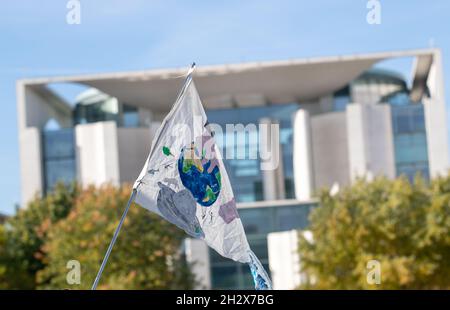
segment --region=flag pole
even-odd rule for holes
[[[139,185],[137,187],[133,188],[133,190],[126,207],[124,211],[110,243],[99,270],[92,286],[90,290],[96,290],[98,284],[102,274],[105,266],[108,260],[113,247],[116,241],[124,221],[126,217],[132,202],[133,202],[137,193],[137,189]],[[186,80],[184,86],[186,86],[186,83],[191,77],[192,72],[194,71],[196,66],[195,62],[193,62],[187,74]],[[183,89],[178,96],[181,96],[184,90],[184,88]]]
[[[126,207],[123,213],[119,223],[116,229],[108,248],[104,257],[101,265],[93,284],[91,290],[96,290],[99,281],[103,272],[105,266],[108,260],[113,247],[116,241],[124,221],[126,217],[132,202],[133,202],[137,192],[136,188],[134,188],[131,195],[129,199]]]

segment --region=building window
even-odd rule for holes
[[[285,194],[286,198],[294,198],[293,157],[293,136],[292,123],[291,119],[294,112],[298,110],[299,104],[284,104],[261,107],[233,109],[229,109],[207,110],[208,122],[220,125],[225,134],[226,124],[242,124],[245,126],[249,124],[258,124],[261,118],[268,117],[280,123],[280,141],[282,153],[284,178],[285,178]],[[237,148],[243,148],[247,150],[247,154],[251,148],[258,148],[258,145],[250,145],[251,140],[248,136],[241,140],[246,142],[241,145],[224,145],[224,137],[217,135],[216,140],[217,144],[224,154],[224,161],[234,192],[237,202],[246,202],[259,201],[264,199],[263,192],[263,177],[260,168],[260,159],[226,159],[227,148],[234,147],[237,154]],[[235,142],[239,140],[235,135]]]
[[[349,86],[347,86],[335,92],[333,96],[333,110],[336,111],[344,111],[346,110],[346,106],[350,103],[351,99],[350,98],[350,91]]]
[[[138,108],[136,107],[125,104],[123,104],[122,107],[122,126],[125,127],[139,127],[139,117]]]
[[[74,132],[72,128],[63,128],[65,129],[51,130],[44,130],[42,134],[43,140],[43,156],[44,178],[44,193],[52,190],[57,182],[71,183],[76,177],[76,166],[74,140]]]
[[[397,176],[405,175],[411,182],[417,173],[421,174],[425,179],[429,179],[429,171],[427,143],[426,134],[424,112],[424,106],[420,103],[415,104],[410,101],[408,94],[399,92],[384,99],[387,102],[391,104],[392,123],[393,127],[396,170]]]
[[[303,204],[299,205],[280,206],[238,209],[251,248],[260,260],[266,271],[270,273],[267,242],[267,233],[298,229],[305,229],[308,224],[308,216],[311,209],[317,205],[314,204]],[[223,257],[213,250],[209,249],[210,257],[212,289],[254,289],[254,284],[249,268],[246,264],[238,263]]]
[[[125,103],[119,102],[117,98],[110,96],[95,89],[91,88],[79,95],[73,111],[73,117],[75,125],[82,124],[109,121],[114,121],[119,127],[140,127],[139,117],[138,108]]]
[[[90,104],[82,103],[78,103],[75,107],[74,112],[74,116],[75,124],[81,124],[98,122],[103,121],[114,121],[118,122],[119,112],[119,105],[117,99],[113,98],[109,98],[101,101],[93,102],[88,103]]]

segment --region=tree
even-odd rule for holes
[[[90,288],[130,194],[130,186],[115,187],[108,185],[100,188],[90,187],[84,190],[75,184],[68,186],[59,183],[53,191],[42,198],[37,196],[26,206],[0,226],[0,289]],[[194,285],[193,277],[180,249],[185,236],[183,232],[154,214],[134,204],[130,210],[98,288],[133,289],[170,288],[190,288]],[[69,261],[79,261],[81,273],[81,285],[71,285],[66,281],[73,265]]]
[[[434,179],[429,185],[418,176],[412,184],[402,177],[394,180],[379,177],[371,183],[361,180],[332,197],[326,189],[320,193],[320,206],[313,210],[310,216],[310,227],[314,240],[310,243],[299,233],[302,270],[313,281],[303,284],[303,288],[338,289],[450,289],[450,198],[450,177]],[[375,284],[368,280],[372,266],[367,264],[373,260],[379,262],[380,270],[380,284]]]
[[[131,192],[129,185],[118,188],[109,185],[99,188],[90,187],[81,192],[67,217],[56,224],[49,230],[48,239],[42,249],[45,254],[45,267],[37,273],[38,288],[56,288],[89,289],[92,284]],[[136,205],[132,205],[113,250],[98,287],[100,289],[188,289],[192,287],[193,280],[189,267],[183,258],[180,248],[185,237],[184,233],[173,225],[163,220],[156,215]],[[74,260],[80,263],[80,285],[69,285],[66,278],[70,270],[66,267],[68,262]]]
[[[5,231],[4,226],[3,224],[0,224],[0,289],[6,289],[8,288],[6,283],[6,269],[7,263],[5,249],[6,235]]]
[[[28,204],[26,208],[20,209],[16,215],[9,218],[3,226],[0,239],[4,239],[0,243],[0,277],[2,288],[7,289],[33,289],[36,287],[35,276],[38,270],[44,268],[45,264],[45,254],[41,249],[47,237],[47,233],[50,228],[61,219],[66,217],[72,206],[75,198],[78,192],[78,187],[75,183],[67,186],[61,183],[56,185],[55,189],[50,194],[43,198],[37,196]]]

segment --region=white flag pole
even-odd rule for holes
[[[116,229],[103,260],[99,270],[92,286],[90,290],[96,290],[98,284],[104,269],[108,260],[113,247],[116,241],[124,221],[126,217],[130,207],[135,198],[137,191],[138,185],[133,190],[126,207],[123,213],[119,223]],[[188,81],[191,77],[191,75],[195,68],[195,61],[189,70],[183,87],[178,96],[177,102],[179,98],[183,94],[186,85]]]
[[[132,202],[133,202],[137,191],[136,189],[133,189],[132,193],[128,201],[126,208],[123,213],[119,223],[116,229],[103,260],[97,275],[92,286],[91,290],[96,290],[99,281],[103,272],[105,266],[108,260],[113,247],[116,241],[124,221],[126,217]]]

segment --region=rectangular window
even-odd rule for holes
[[[76,177],[75,143],[74,142],[74,132],[72,128],[65,128],[63,129],[48,131],[44,131],[42,135],[43,139],[43,160],[45,188],[45,192],[51,191],[57,182],[71,183]]]
[[[415,175],[419,172],[425,179],[429,179],[429,173],[426,132],[425,126],[424,109],[422,104],[411,104],[399,106],[391,105],[392,118],[394,133],[394,143],[396,167],[397,176],[404,175],[408,177],[408,179],[413,180]]]
[[[238,143],[242,142],[241,145],[227,145],[223,147],[224,143],[231,140],[226,138],[226,124],[241,124],[245,126],[252,124],[258,126],[261,118],[268,117],[280,123],[280,142],[282,151],[283,167],[285,183],[289,185],[286,191],[286,198],[294,198],[293,186],[290,186],[293,179],[292,170],[293,172],[293,146],[292,117],[293,113],[299,109],[299,105],[296,103],[282,105],[234,109],[224,109],[210,110],[206,111],[209,122],[220,125],[224,135],[216,134],[216,141],[219,147],[222,147],[222,154],[224,157],[224,162],[230,180],[233,185],[233,191],[238,202],[247,202],[264,200],[262,187],[263,177],[260,168],[260,159],[248,159],[249,152],[257,151],[258,145],[251,141],[258,141],[257,132],[243,136],[235,134],[235,142]],[[238,151],[245,150],[246,159],[226,159],[227,149],[233,147],[236,155]]]
[[[239,209],[239,213],[246,232],[248,241],[251,248],[258,257],[263,265],[266,271],[270,273],[268,257],[267,233],[296,229],[304,229],[308,224],[308,218],[310,210],[316,205],[310,204],[302,204],[300,205],[278,206],[251,208]],[[238,263],[223,257],[213,250],[209,248],[209,253],[211,266],[212,284],[212,289],[254,289],[253,280],[249,268],[246,264]]]
[[[139,117],[138,108],[136,107],[125,104],[123,104],[122,109],[123,117],[122,121],[123,123],[123,127],[131,128],[134,127],[139,127]]]

